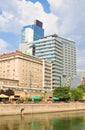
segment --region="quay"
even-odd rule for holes
[[[0,104],[0,115],[14,115],[27,114],[42,113],[46,113],[57,112],[72,111],[85,110],[85,103],[83,102],[73,102],[67,103],[61,102],[63,103],[44,103],[40,104],[36,103],[32,104]]]

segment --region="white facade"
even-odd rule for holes
[[[76,51],[75,42],[68,40],[60,37],[58,38],[60,42],[61,41],[63,44],[63,75],[66,76],[64,75],[68,76],[71,76],[76,75]]]
[[[76,49],[75,42],[69,40],[59,37],[57,38],[59,41],[60,42],[63,44],[63,65],[62,80],[62,85],[65,86],[66,85],[67,86],[71,86],[71,82],[73,78],[76,74]]]
[[[20,44],[19,45],[19,50],[23,52],[26,52],[27,50],[28,54],[31,54],[32,56],[32,48],[30,48],[30,44],[29,43],[33,41],[33,37],[34,33],[33,29],[29,28],[24,28],[22,31],[22,39]]]
[[[35,55],[42,59],[47,60],[52,62],[52,87],[60,86],[61,82],[61,77],[63,69],[63,47],[62,43],[58,42],[57,39],[57,35],[51,35],[49,36],[48,36],[33,42],[34,45],[35,43]]]
[[[52,91],[52,63],[48,61],[43,60],[43,88],[49,90],[51,89]]]
[[[22,43],[21,45],[20,43],[19,49],[20,47],[20,51],[26,54],[28,54],[32,55],[33,50],[32,45],[32,44],[27,43],[29,44],[26,43]]]
[[[34,30],[31,28],[24,28],[22,31],[22,38],[24,42],[24,43],[28,43],[32,41],[33,41]]]

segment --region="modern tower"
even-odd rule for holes
[[[65,86],[63,85],[69,86],[71,85],[71,81],[74,75],[76,75],[76,49],[75,42],[62,38],[55,34],[47,36],[44,37],[44,29],[42,28],[43,24],[43,23],[37,20],[36,20],[34,24],[23,27],[22,32],[22,40],[20,46],[20,50],[24,52],[29,53],[29,54],[34,55],[44,60],[51,61],[52,63],[52,88],[54,88],[58,86]]]
[[[19,44],[19,48],[23,53],[26,49],[27,51],[27,48],[30,48],[29,53],[32,51],[30,47],[28,47],[28,44],[33,41],[37,40],[44,37],[44,33],[43,24],[41,21],[37,20],[36,19],[33,25],[30,25],[24,26],[21,32],[21,43]]]
[[[37,40],[44,37],[44,34],[43,23],[38,20],[35,20],[34,24],[32,25],[28,25],[23,27],[21,34],[21,43],[29,43],[29,42]]]
[[[62,38],[55,34],[51,35],[50,35],[38,40],[32,42],[27,46],[29,46],[33,49],[32,50],[31,54],[36,56],[42,59],[47,60],[52,62],[52,86],[53,88],[59,86],[65,86],[63,85],[69,86],[71,85],[71,81],[74,75],[76,75],[76,51],[75,42]],[[34,48],[31,47],[34,46]]]
[[[63,44],[57,40],[57,38],[58,36],[54,34],[55,35],[50,35],[48,36],[33,42],[34,45],[35,43],[35,56],[39,57],[39,58],[49,61],[53,62],[52,63],[52,86],[53,88],[61,85],[61,79],[63,68]]]
[[[76,46],[75,42],[72,41],[67,39],[62,38],[58,36],[57,38],[63,45],[63,67],[62,80],[64,87],[66,85],[71,86],[71,82],[73,79],[73,78],[76,74]]]

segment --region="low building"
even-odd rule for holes
[[[8,86],[12,87],[12,86],[24,88],[29,89],[40,89],[44,88],[43,82],[44,84],[43,77],[45,75],[47,75],[42,72],[48,73],[42,69],[44,69],[43,64],[44,66],[44,62],[41,59],[34,56],[29,56],[31,55],[24,54],[21,52],[17,50],[17,51],[4,54],[1,54],[0,57],[0,86],[4,86],[7,87],[5,86],[9,87]],[[49,87],[51,87],[50,84]],[[50,62],[49,64],[51,64]],[[49,67],[51,67],[50,65]],[[49,74],[51,74],[50,72]]]

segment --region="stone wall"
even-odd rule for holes
[[[85,108],[85,103],[75,102],[77,103],[59,103],[45,104],[0,104],[0,115],[12,115],[21,114],[25,114],[40,113],[52,112],[67,111],[80,110],[84,110]]]

